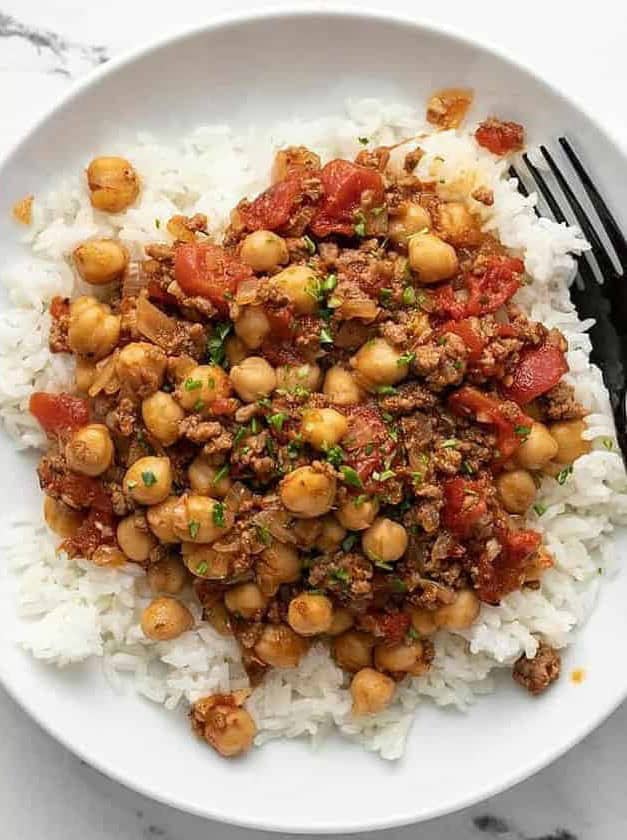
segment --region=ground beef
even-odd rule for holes
[[[568,383],[561,381],[553,388],[548,392],[539,398],[538,402],[541,410],[547,420],[556,421],[580,419],[586,415],[586,411],[582,405],[575,399],[574,392],[574,388]]]
[[[524,655],[517,660],[514,666],[512,675],[514,680],[529,691],[533,695],[537,695],[546,690],[551,683],[559,678],[561,666],[560,654],[553,647],[541,641],[534,658],[529,659]]]
[[[341,604],[350,606],[352,610],[363,611],[372,599],[373,595],[372,579],[373,575],[373,564],[363,555],[356,552],[351,552],[323,556],[315,560],[309,571],[309,584],[314,588],[324,588],[333,594]]]
[[[447,387],[461,383],[464,377],[468,355],[468,350],[463,340],[458,336],[452,333],[447,333],[436,341],[430,341],[414,349],[415,356],[412,367],[416,374],[424,379],[428,387],[434,391],[440,391]]]
[[[424,386],[417,382],[412,382],[399,385],[395,394],[385,396],[380,399],[379,404],[381,410],[396,416],[409,414],[417,409],[427,409],[433,407],[436,402],[436,397]]]

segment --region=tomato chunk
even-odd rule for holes
[[[479,599],[491,604],[497,604],[508,594],[520,588],[524,583],[530,559],[540,546],[541,540],[540,534],[532,530],[514,530],[500,529],[496,535],[501,545],[501,551],[496,557],[492,558],[485,552],[480,557],[475,582]]]
[[[440,334],[448,332],[456,334],[461,338],[468,349],[469,353],[468,357],[470,361],[477,361],[481,356],[487,342],[479,332],[475,324],[469,319],[463,319],[459,320],[451,320],[445,323],[439,330]]]
[[[64,541],[63,546],[70,556],[78,555],[89,558],[100,545],[113,545],[115,541],[115,520],[112,514],[92,508],[73,536]]]
[[[401,612],[389,613],[373,611],[364,616],[361,622],[361,626],[370,632],[377,638],[382,638],[386,644],[398,644],[403,641],[411,623],[411,619],[408,613]]]
[[[376,171],[345,160],[335,159],[326,164],[320,173],[324,191],[322,202],[310,225],[311,230],[317,237],[324,237],[333,233],[354,236],[355,214],[359,209],[365,192],[370,192],[370,207],[382,206],[384,198],[384,187],[381,175]]]
[[[568,366],[563,352],[558,348],[552,345],[545,344],[538,348],[523,351],[518,365],[513,375],[513,381],[510,387],[505,390],[506,397],[523,406],[554,387],[568,370]]]
[[[525,433],[520,431],[529,429],[534,422],[511,402],[508,406],[507,411],[499,400],[470,386],[463,386],[449,397],[449,404],[452,410],[459,414],[473,417],[478,422],[494,426],[496,430],[498,452],[496,456],[497,463],[503,461],[510,457],[524,439]]]
[[[50,394],[43,392],[34,392],[31,396],[29,402],[29,410],[38,421],[46,433],[50,435],[57,435],[80,428],[89,422],[89,406],[87,400],[66,393],[56,394]]]
[[[445,503],[442,514],[442,521],[446,528],[459,537],[466,538],[471,534],[473,528],[485,515],[487,511],[487,505],[483,497],[485,489],[482,480],[471,480],[460,477],[456,477],[446,481],[444,485],[444,495]]]
[[[478,316],[494,312],[507,302],[521,286],[521,276],[524,270],[524,264],[521,259],[497,256],[492,256],[486,262],[484,274],[479,276],[471,275],[466,278],[466,286],[469,294],[464,314]]]
[[[225,252],[222,248],[211,243],[183,243],[176,248],[175,259],[175,277],[178,284],[187,295],[207,298],[224,315],[228,314],[228,303],[236,292],[240,282],[253,276],[252,269]]]
[[[301,191],[301,181],[298,176],[292,175],[268,188],[248,205],[240,207],[238,211],[243,222],[249,230],[277,230],[288,224],[290,218],[297,208]]]
[[[500,156],[523,149],[524,144],[524,127],[516,122],[506,122],[493,118],[489,118],[480,124],[475,133],[475,137],[479,145]]]

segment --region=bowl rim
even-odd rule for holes
[[[322,8],[312,0],[302,0],[298,5],[283,2],[273,7],[256,6],[243,10],[218,13],[202,24],[194,24],[143,42],[98,66],[76,81],[18,136],[0,157],[0,176],[27,141],[57,112],[97,85],[104,78],[164,48],[183,43],[188,39],[230,26],[265,20],[293,19],[304,20],[310,17],[341,18],[395,24],[449,39],[493,56],[544,87],[549,94],[562,100],[592,123],[627,158],[627,143],[588,111],[588,107],[572,94],[565,94],[523,62],[514,59],[490,39],[469,37],[452,26],[412,17],[408,13],[372,7],[358,8],[333,0],[332,6]],[[397,812],[387,817],[360,823],[357,819],[350,822],[334,820],[318,822],[313,829],[314,834],[351,834],[383,830],[421,823],[463,810],[514,787],[560,758],[604,722],[627,699],[627,684],[622,694],[601,707],[563,744],[539,751],[533,759],[506,778],[462,797],[451,795],[429,813],[420,815],[413,809]],[[185,813],[237,827],[279,833],[312,834],[312,826],[302,822],[287,824],[268,819],[223,813],[217,801],[204,808],[180,798],[173,800],[162,792],[156,792],[135,779],[129,779],[124,770],[92,756],[78,744],[72,743],[64,731],[44,719],[36,708],[28,708],[4,677],[0,668],[0,684],[16,704],[49,735],[66,749],[111,780],[147,798]]]

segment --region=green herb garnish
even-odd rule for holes
[[[212,485],[214,486],[220,483],[223,479],[229,475],[229,468],[228,464],[224,464],[218,471],[214,477],[212,481]]]
[[[191,379],[193,378],[187,378],[184,383],[184,389],[189,392],[190,391],[195,390],[202,387],[202,383],[201,380]]]
[[[362,488],[363,486],[361,479],[355,469],[351,467],[347,466],[341,466],[340,470],[342,473],[344,481],[351,486]]]
[[[556,478],[559,485],[564,485],[568,478],[573,472],[573,468],[572,464],[566,467],[559,472]]]
[[[517,425],[514,430],[516,435],[520,437],[524,438],[528,437],[531,432],[531,427],[523,425]]]
[[[206,348],[210,360],[214,365],[223,366],[226,358],[226,353],[224,344],[226,339],[232,328],[231,322],[223,322],[215,325],[213,334],[208,338]]]
[[[387,305],[391,302],[393,293],[392,289],[388,288],[382,288],[379,292],[379,299],[382,304]]]
[[[157,478],[153,471],[148,470],[141,473],[142,480],[145,486],[150,487],[157,483]]]
[[[402,579],[396,577],[390,578],[390,583],[393,591],[397,593],[404,593],[408,591],[408,587]]]
[[[459,441],[454,438],[444,440],[441,444],[441,448],[449,449],[447,448],[457,448],[459,445]]]
[[[212,513],[212,517],[214,524],[221,528],[225,527],[225,505],[221,502],[215,502]]]
[[[272,536],[269,530],[266,526],[261,525],[257,525],[256,528],[258,537],[263,544],[267,546],[271,544],[272,540]]]
[[[277,413],[270,415],[266,418],[269,425],[277,431],[281,431],[285,422],[288,418],[287,414],[283,412],[277,412]]]
[[[414,289],[410,286],[406,286],[403,290],[402,297],[402,301],[403,305],[408,306],[414,305],[416,302],[416,294]]]
[[[333,571],[331,575],[334,579],[346,585],[350,580],[350,574],[345,568],[340,568]]]
[[[195,573],[202,576],[203,575],[208,571],[208,564],[205,562],[201,562],[196,568]]]
[[[602,443],[604,448],[609,451],[613,450],[614,443],[612,439],[607,437],[603,439]]]
[[[193,411],[198,412],[202,411],[204,409],[205,405],[205,403],[201,400],[199,399],[194,403],[193,407]]]
[[[369,142],[369,138],[364,136],[361,136],[357,138],[359,143],[362,145],[367,145]]]
[[[413,352],[407,351],[400,355],[397,361],[397,366],[409,365],[413,362],[417,355]]]
[[[306,247],[310,255],[314,255],[316,252],[316,245],[312,239],[306,234],[303,238]]]
[[[385,571],[392,571],[394,566],[380,559],[373,560],[375,567]]]
[[[188,530],[189,534],[192,539],[196,539],[197,536],[200,530],[200,522],[193,520],[191,520],[188,525]]]
[[[328,328],[326,326],[321,328],[319,339],[321,344],[333,344],[333,338]]]
[[[321,288],[323,292],[327,293],[332,291],[336,288],[338,281],[337,274],[331,273],[325,278],[321,282]]]
[[[350,534],[341,542],[342,550],[347,553],[350,552],[356,543],[358,539],[358,534]]]
[[[342,448],[338,445],[334,445],[326,447],[325,453],[327,461],[337,468],[341,465],[345,457],[345,453]]]
[[[391,385],[381,385],[376,388],[376,393],[383,395],[394,395],[398,393],[397,388]]]
[[[539,517],[543,515],[546,512],[547,508],[544,504],[538,502],[533,505],[533,509],[535,512]]]
[[[242,440],[246,434],[246,427],[242,426],[239,426],[235,434],[233,442],[233,446],[236,447]]]
[[[256,416],[251,419],[250,428],[250,430],[252,434],[257,434],[260,430],[260,426],[259,421]]]

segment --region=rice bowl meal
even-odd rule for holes
[[[494,687],[492,672],[505,669],[534,696],[560,677],[560,654],[593,609],[601,580],[613,567],[613,527],[627,521],[627,482],[601,372],[589,363],[589,324],[579,320],[567,291],[576,274],[575,256],[589,248],[579,230],[536,215],[535,196],[521,196],[507,167],[524,145],[524,127],[492,117],[470,123],[471,92],[449,88],[432,95],[426,111],[375,100],[348,102],[345,113],[314,121],[292,120],[237,136],[225,125],[202,126],[170,147],[151,137],[85,157],[85,168],[61,178],[55,191],[18,200],[14,212],[30,255],[1,271],[11,304],[1,313],[0,416],[17,446],[42,450],[37,474],[44,494],[44,516],[29,511],[6,527],[5,555],[19,580],[20,644],[37,659],[68,668],[97,656],[114,688],[131,683],[143,697],[190,716],[192,729],[222,756],[233,757],[276,737],[324,736],[333,729],[388,759],[398,759],[421,701],[463,709]]]

